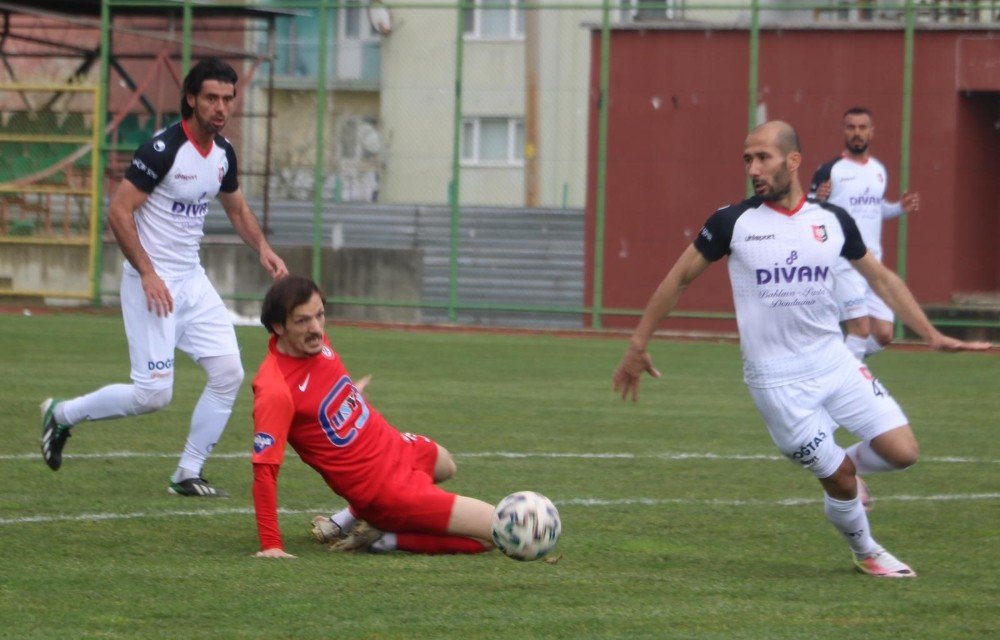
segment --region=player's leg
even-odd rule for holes
[[[838,417],[830,415],[824,406],[830,388],[844,372],[835,372],[814,379],[768,389],[750,389],[751,394],[775,444],[784,455],[811,472],[819,481],[824,490],[824,514],[833,527],[842,534],[854,554],[856,564],[871,558],[881,558],[879,567],[887,573],[903,569],[889,561],[890,555],[872,538],[867,514],[858,494],[858,484],[853,463],[836,443],[830,430],[830,423],[839,423]],[[845,360],[845,368],[853,369],[857,362]]]
[[[457,471],[457,466],[451,454],[442,445],[436,444],[437,455],[434,463],[433,472],[433,478],[435,483],[441,483],[453,477]]]
[[[892,341],[894,332],[894,314],[887,304],[869,288],[866,295],[866,304],[869,314],[869,336],[866,348],[866,355],[872,355],[882,350]]]
[[[182,295],[175,298],[178,327],[177,347],[192,357],[207,374],[206,386],[193,411],[187,440],[176,470],[171,479],[170,489],[175,494],[204,497],[224,497],[225,491],[210,486],[201,475],[204,464],[225,429],[244,377],[236,336],[229,314],[217,293],[204,275],[200,274],[184,282]]]
[[[111,384],[85,395],[66,400],[48,399],[42,403],[42,419],[43,423],[42,450],[46,463],[55,471],[61,465],[62,451],[71,428],[83,422],[111,419],[148,413],[161,409],[170,403],[172,395],[175,342],[175,316],[160,317],[146,308],[146,302],[140,279],[127,273],[122,278],[120,293],[123,321],[130,354],[132,384]]]
[[[868,348],[870,325],[868,317],[860,317],[846,320],[844,324],[845,338],[845,344],[857,360],[863,360],[867,353]]]
[[[870,328],[868,322],[868,312],[866,304],[866,294],[867,284],[861,275],[848,264],[846,267],[838,263],[835,273],[833,296],[838,306],[839,317],[841,321],[845,323],[845,344],[854,356],[860,360],[864,358]]]
[[[348,506],[329,516],[321,515],[315,516],[312,521],[311,532],[317,542],[327,544],[346,538],[353,529],[358,519],[352,509]]]
[[[829,381],[831,392],[825,406],[837,422],[862,440],[845,451],[845,459],[838,471],[842,474],[845,469],[852,474],[868,474],[904,468],[915,463],[920,451],[905,415],[888,392],[866,367],[854,364],[830,375],[840,377]],[[866,551],[855,549],[855,564],[862,572],[883,577],[913,577],[915,572],[879,546],[873,550]],[[836,475],[828,479],[835,491],[838,481],[843,482],[843,478]]]
[[[491,549],[490,529],[493,507],[485,502],[444,491],[435,483],[454,474],[455,466],[451,455],[442,447],[426,436],[402,432],[399,443],[400,449],[398,471],[383,484],[375,501],[357,512],[359,521],[345,539],[330,546],[331,550],[353,550],[361,548],[379,551],[401,550],[415,553],[436,554],[477,553]]]

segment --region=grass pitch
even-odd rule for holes
[[[460,469],[449,490],[495,502],[512,490],[535,489],[555,500],[565,524],[557,563],[517,563],[495,552],[472,557],[329,554],[310,540],[310,516],[343,506],[312,471],[291,454],[282,471],[278,494],[290,562],[253,559],[256,537],[250,492],[250,380],[264,353],[264,329],[239,328],[247,377],[232,419],[204,474],[233,494],[230,500],[206,501],[170,496],[164,490],[184,441],[189,415],[205,381],[199,368],[179,354],[173,404],[155,415],[78,426],[68,444],[63,469],[53,474],[40,459],[38,404],[46,395],[70,396],[128,378],[127,351],[119,318],[87,315],[0,316],[0,422],[2,426],[0,514],[0,638],[463,638],[581,638],[814,639],[985,638],[1000,635],[1000,565],[998,561],[1000,357],[891,350],[872,359],[871,367],[908,413],[922,445],[923,461],[909,471],[869,478],[876,502],[871,521],[876,538],[920,573],[916,580],[882,581],[853,573],[848,548],[823,517],[820,488],[810,476],[778,456],[741,382],[738,348],[734,344],[655,342],[650,350],[665,379],[644,381],[640,404],[622,403],[610,391],[610,377],[625,340],[330,328],[331,339],[354,375],[375,374],[366,396],[401,430],[428,434],[454,453]]]

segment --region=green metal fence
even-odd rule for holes
[[[323,249],[331,244],[330,213],[354,204],[448,208],[447,295],[442,299],[401,300],[378,295],[334,297],[335,301],[366,306],[397,306],[444,310],[448,322],[462,322],[464,312],[519,312],[601,328],[608,315],[637,315],[641,310],[607,308],[604,303],[605,211],[613,28],[667,21],[715,25],[739,23],[747,32],[747,128],[757,125],[760,33],[776,20],[895,23],[904,33],[898,180],[903,191],[909,186],[915,40],[923,23],[1000,24],[999,2],[922,3],[913,0],[882,6],[836,2],[784,3],[740,2],[524,2],[520,0],[471,0],[463,2],[354,2],[327,0],[283,0],[225,4],[225,8],[261,10],[261,14],[226,16],[208,12],[202,2],[157,0],[102,0],[99,23],[90,23],[99,34],[99,63],[87,71],[103,87],[96,128],[110,133],[99,141],[102,182],[98,198],[117,181],[134,142],[171,115],[178,80],[196,57],[218,55],[236,62],[241,73],[239,108],[228,131],[239,149],[243,187],[270,229],[281,227],[286,203],[312,203],[311,274],[322,279]],[[462,291],[489,269],[467,253],[477,231],[466,212],[475,207],[497,209],[497,215],[539,209],[581,211],[588,205],[593,212],[592,304],[546,304],[544,300],[472,300]],[[136,108],[120,91],[125,83],[150,100],[147,123],[140,126],[116,108]],[[898,227],[897,272],[906,276],[908,227],[904,216]],[[145,82],[128,80],[154,63],[163,68]],[[597,114],[589,112],[592,73],[596,72]],[[696,311],[681,315],[715,318],[732,314]],[[590,117],[596,117],[596,140],[590,141]],[[255,298],[255,293],[235,291],[230,298]],[[977,321],[976,326],[998,329],[998,323]],[[598,51],[591,51],[591,33],[597,33]],[[588,175],[588,154],[593,154],[594,174]],[[95,286],[94,300],[107,292]],[[497,279],[509,278],[499,266]]]

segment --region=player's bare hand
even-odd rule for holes
[[[260,252],[260,261],[262,265],[271,277],[276,280],[290,274],[284,262],[269,246],[264,246]]]
[[[644,372],[655,378],[659,378],[661,374],[653,365],[651,357],[646,351],[630,345],[620,362],[613,375],[613,389],[623,400],[630,395],[633,402],[637,402],[641,377]]]
[[[158,317],[165,317],[173,312],[173,301],[172,296],[168,288],[162,279],[155,272],[151,272],[141,276],[141,281],[147,302],[147,310],[151,312],[155,312]]]
[[[919,211],[920,205],[920,200],[919,193],[911,193],[907,191],[904,192],[900,202],[905,213],[910,214]]]
[[[355,387],[359,392],[363,392],[368,385],[371,381],[373,375],[369,374],[363,377],[355,383]]]
[[[825,201],[829,198],[831,191],[831,181],[827,180],[818,186],[815,192],[816,199],[821,201]]]
[[[278,548],[269,548],[256,552],[252,557],[259,558],[267,558],[290,559],[296,558],[296,555],[289,554],[282,549]]]
[[[929,346],[936,350],[947,352],[976,351],[986,351],[994,347],[991,342],[977,341],[964,341],[944,335],[940,335],[930,342]]]

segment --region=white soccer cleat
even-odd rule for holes
[[[877,547],[874,551],[864,554],[855,554],[854,562],[857,568],[861,572],[875,577],[892,578],[911,578],[916,577],[916,573],[907,565],[903,563],[882,547]]]

